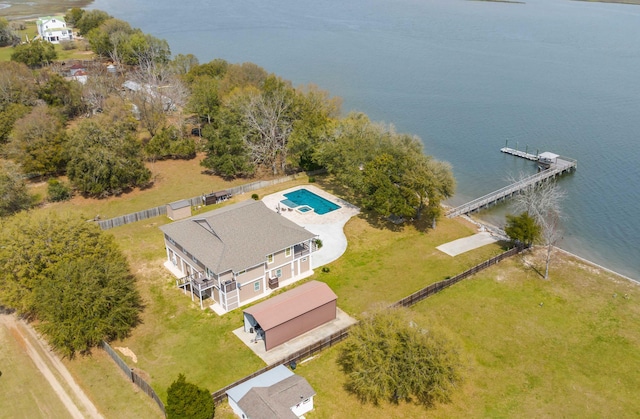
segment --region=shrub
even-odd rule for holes
[[[166,417],[169,419],[184,419],[188,418],[193,419],[212,419],[215,413],[215,405],[212,397],[210,393],[207,389],[200,388],[194,384],[187,382],[184,374],[179,374],[178,378],[168,389],[167,394]]]
[[[66,184],[55,179],[50,179],[48,182],[48,187],[47,191],[48,195],[48,200],[52,202],[56,202],[69,200],[72,195],[72,191],[70,186]]]
[[[255,193],[251,195],[251,197],[253,200],[257,200],[259,199],[259,195]]]
[[[324,273],[328,273],[330,272],[330,268],[325,266],[325,267],[322,268],[322,272]]]
[[[308,181],[310,183],[315,183],[316,180],[314,176],[309,176]]]
[[[75,42],[71,41],[61,41],[60,44],[62,49],[66,51],[75,49],[76,47]]]
[[[419,328],[410,318],[410,312],[405,308],[383,309],[367,317],[351,329],[349,336],[342,346],[338,362],[347,376],[346,388],[362,401],[378,404],[381,399],[393,402],[415,400],[428,408],[435,403],[444,403],[450,401],[451,394],[461,381],[459,355],[449,342],[431,331]]]

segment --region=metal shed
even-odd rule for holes
[[[245,332],[257,334],[255,338],[264,340],[267,351],[336,318],[337,296],[324,282],[311,281],[244,310],[244,328]]]

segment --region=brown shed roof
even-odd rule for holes
[[[313,280],[291,290],[276,296],[244,310],[247,313],[254,317],[262,329],[266,331],[321,306],[333,301],[337,300],[337,295],[324,283]]]

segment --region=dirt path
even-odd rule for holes
[[[6,327],[16,339],[21,339],[28,355],[53,389],[69,412],[71,417],[81,419],[86,417],[97,418],[103,418],[95,406],[78,385],[66,368],[54,353],[50,351],[46,343],[38,337],[32,327],[10,315],[2,314],[0,318],[0,323]]]

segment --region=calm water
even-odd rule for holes
[[[534,173],[533,164],[498,152],[505,143],[524,149],[556,152],[579,160],[578,171],[559,182],[567,190],[565,236],[560,246],[634,278],[640,278],[640,146],[640,84],[638,80],[640,65],[640,6],[586,3],[563,0],[535,0],[524,5],[456,0],[246,0],[194,0],[182,3],[171,0],[98,0],[92,5],[170,42],[173,53],[194,53],[203,63],[219,56],[231,62],[252,61],[300,85],[312,82],[344,99],[344,110],[362,110],[374,120],[393,123],[399,131],[420,135],[428,153],[452,163],[459,186],[454,205],[497,189],[522,172]],[[501,225],[506,208],[498,207],[482,215]]]

